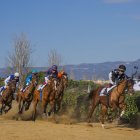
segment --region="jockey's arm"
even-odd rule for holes
[[[4,80],[5,86],[6,87],[7,86],[9,82],[11,77],[10,76],[8,77]]]
[[[16,88],[18,88],[19,84],[20,86],[19,81],[16,83]]]
[[[116,83],[114,82],[113,81],[112,72],[110,72],[109,75],[109,82],[113,85]]]
[[[49,76],[46,76],[45,78],[45,82],[48,83],[49,79]]]

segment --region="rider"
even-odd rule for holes
[[[109,73],[109,83],[108,87],[104,89],[104,94],[106,94],[112,89],[117,86],[118,83],[123,80],[129,77],[125,74],[126,69],[125,65],[121,65],[123,64],[119,65],[118,69],[115,69]]]
[[[10,81],[15,80],[16,80],[17,85],[15,86],[18,86],[19,78],[19,74],[20,73],[16,72],[15,73],[9,76],[4,80],[5,86],[2,86],[0,89],[0,95],[2,95],[2,93],[7,87]]]
[[[50,77],[57,79],[58,78],[57,75],[58,77],[57,65],[52,65],[46,72],[45,81],[43,85],[38,88],[38,90],[41,90],[42,92],[42,90],[47,84],[50,79]],[[55,89],[56,87],[56,81],[55,83]]]
[[[32,80],[33,75],[36,75],[37,74],[37,70],[32,70],[30,74],[26,77],[24,85],[22,89],[21,90],[23,93],[26,89],[30,84]]]

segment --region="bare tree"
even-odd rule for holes
[[[71,68],[70,75],[70,79],[75,80],[74,70],[72,69]]]
[[[21,33],[21,35],[14,40],[13,51],[11,54],[10,52],[7,58],[8,62],[8,67],[11,68],[12,68],[12,70],[19,72],[21,80],[22,82],[23,78],[23,75],[27,72],[28,72],[30,64],[31,64],[30,61],[32,51],[31,47],[31,43],[30,42],[27,38],[25,34]]]
[[[55,50],[57,49],[51,49],[48,54],[48,65],[50,66],[55,64],[59,66],[62,64],[62,56]]]

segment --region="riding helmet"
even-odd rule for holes
[[[119,70],[126,71],[126,67],[123,65],[119,65]]]

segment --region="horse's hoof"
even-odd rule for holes
[[[8,111],[9,110],[4,110],[5,115]]]
[[[21,110],[20,112],[19,110],[18,114],[22,114]]]
[[[48,112],[48,116],[51,116],[51,112]]]
[[[101,125],[103,129],[105,129],[105,125],[103,124]]]
[[[42,115],[42,119],[43,117],[44,119],[47,118],[47,114],[45,113],[43,113]]]
[[[26,111],[30,108],[28,107],[29,108],[25,108],[25,112]]]

